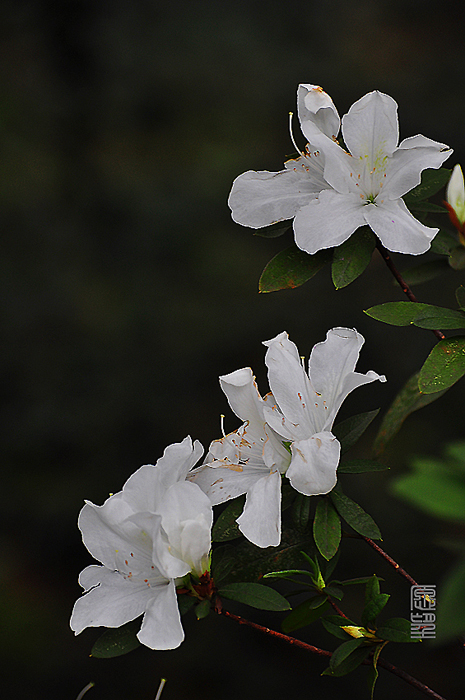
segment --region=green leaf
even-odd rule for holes
[[[338,474],[346,473],[351,474],[360,473],[364,473],[372,471],[382,471],[391,469],[384,464],[375,460],[363,459],[355,459],[353,460],[348,460],[343,463],[340,463],[337,470]]]
[[[461,270],[465,268],[465,248],[462,246],[457,246],[450,251],[449,259],[449,263],[450,267],[456,270]]]
[[[427,394],[438,392],[447,389],[460,379],[465,373],[465,336],[456,336],[442,340],[433,348],[420,371],[418,382],[420,392]]]
[[[288,220],[273,224],[264,228],[256,230],[253,235],[266,238],[275,238],[279,237],[283,235],[288,231],[292,229],[292,223],[291,225]]]
[[[438,259],[425,262],[401,271],[402,277],[407,284],[412,285],[416,285],[424,283],[436,278],[450,269],[450,266],[447,260],[443,259]],[[393,280],[393,284],[397,284],[397,280]]]
[[[334,674],[334,671],[352,652],[363,644],[364,644],[364,638],[355,638],[357,639],[352,639],[345,642],[337,648],[333,653],[330,660],[330,669]]]
[[[298,493],[293,503],[292,514],[293,522],[298,529],[305,530],[308,524],[310,512],[310,508],[312,503],[311,497]]]
[[[245,502],[245,496],[241,496],[232,500],[222,512],[217,519],[212,530],[212,542],[222,542],[231,540],[240,537],[241,533],[235,520],[242,514]]]
[[[331,251],[326,249],[318,252],[312,256],[304,252],[294,245],[277,254],[265,267],[259,281],[259,292],[264,293],[276,291],[283,289],[295,288],[303,284],[313,277],[323,267],[328,263],[331,258]]]
[[[332,267],[332,279],[336,289],[340,289],[347,286],[361,275],[369,264],[375,245],[375,238],[370,228],[365,226],[356,230],[352,236],[339,246],[334,249]]]
[[[235,548],[230,545],[222,545],[224,546],[217,547],[213,549],[211,565],[212,576],[217,587],[222,581],[226,580],[233,567],[235,562]]]
[[[290,610],[291,607],[287,600],[279,593],[273,589],[257,583],[231,583],[219,589],[219,596],[237,601],[262,610],[279,611]]]
[[[201,601],[200,601],[196,607],[195,609],[195,613],[198,620],[205,618],[209,613],[211,609],[211,603],[209,600],[205,599]]]
[[[326,596],[316,596],[316,597],[303,602],[292,611],[283,621],[281,625],[282,631],[286,634],[309,625],[318,619],[330,609],[330,605],[327,601]],[[320,604],[316,605],[316,599],[317,599]]]
[[[334,504],[342,518],[358,533],[372,539],[381,539],[381,534],[378,527],[372,518],[356,503],[340,492],[332,491],[330,495]]]
[[[372,580],[374,576],[370,576],[368,577],[361,577],[339,581],[335,581],[335,583],[337,583],[342,586],[349,585],[366,584]],[[375,577],[380,581],[381,581],[385,579],[383,579],[379,577]]]
[[[419,639],[411,639],[411,622],[402,618],[391,618],[378,627],[376,631],[376,636],[384,640],[401,643],[419,642]]]
[[[426,304],[404,301],[399,302],[389,302],[376,306],[370,308],[365,311],[367,315],[375,319],[389,324],[399,326],[414,325],[421,328],[428,329],[452,329],[465,327],[465,316],[462,312],[446,308]]]
[[[362,624],[365,628],[372,629],[376,619],[387,603],[391,595],[379,593],[379,594],[372,598],[366,605],[362,613],[361,620]]]
[[[181,615],[186,614],[194,605],[198,600],[197,598],[186,594],[178,595],[178,607]]]
[[[440,229],[438,233],[432,241],[430,251],[436,254],[449,256],[452,249],[457,246],[457,238],[447,231]]]
[[[427,169],[422,172],[420,184],[402,197],[409,208],[432,196],[441,190],[449,181],[451,174],[451,170],[446,168],[442,168],[438,169]]]
[[[332,431],[341,444],[341,454],[345,453],[355,444],[377,415],[380,409],[375,410],[356,415],[341,422],[334,426]]]
[[[341,528],[339,516],[333,507],[329,499],[324,497],[318,500],[313,526],[313,533],[315,542],[320,553],[327,560],[331,559],[336,553],[338,549],[341,537]]]
[[[432,213],[447,213],[447,209],[444,207],[433,203],[427,202],[418,202],[413,204],[409,207],[411,211],[415,212]]]
[[[302,550],[306,551],[313,555],[315,550],[312,534],[308,531],[304,532],[289,528],[283,528],[280,545],[276,547],[260,548],[245,540],[234,548],[234,565],[228,576],[228,581],[240,582],[249,581],[256,582],[261,579],[263,575],[270,571],[298,568],[302,567]]]
[[[346,649],[339,651],[344,644],[337,648],[330,660],[332,661],[335,654],[338,653],[338,657],[336,658],[337,664],[334,668],[328,667],[321,675],[329,675],[335,677],[339,677],[349,673],[362,664],[369,654],[371,650],[370,646],[362,646],[364,641],[361,637],[360,639],[353,639],[344,643],[351,646],[346,648],[350,651],[349,655],[339,661],[339,660],[346,651]],[[359,644],[354,644],[359,641]]]
[[[365,606],[371,601],[375,599],[380,593],[380,586],[379,579],[376,575],[372,575],[367,581],[366,589],[365,594]]]
[[[138,647],[140,643],[136,636],[141,626],[141,620],[139,618],[114,629],[107,629],[99,638],[92,647],[91,656],[98,658],[110,658],[126,654]]]
[[[327,631],[334,636],[345,641],[350,639],[352,637],[341,627],[350,626],[356,626],[356,624],[350,620],[339,615],[330,615],[320,619],[322,623]]]
[[[465,288],[462,284],[461,286],[457,288],[455,294],[459,307],[463,310],[465,310]]]
[[[465,558],[458,561],[456,565],[448,573],[442,587],[440,601],[440,613],[437,618],[437,641],[441,643],[451,641],[456,637],[463,635],[465,632],[465,599],[464,595],[465,585]]]
[[[379,455],[386,447],[400,429],[404,421],[411,413],[422,408],[443,395],[444,391],[429,395],[420,393],[418,386],[419,372],[409,379],[394,400],[384,417],[374,443],[373,449],[374,455]]]
[[[327,595],[335,598],[340,601],[343,597],[343,591],[339,588],[337,586],[333,585],[329,584],[331,585],[326,586],[323,588],[323,592]]]
[[[465,459],[459,460],[451,455],[450,446],[446,458],[415,458],[411,464],[413,472],[401,476],[391,483],[391,487],[395,494],[403,498],[417,507],[437,517],[459,521],[465,521]]]
[[[374,690],[377,679],[379,674],[378,673],[377,664],[381,651],[386,643],[381,643],[376,646],[373,656],[372,661],[372,665],[369,671],[368,678],[368,685],[370,692],[370,700],[374,700]]]
[[[324,569],[323,574],[326,581],[330,578],[339,560],[340,554],[339,548],[334,557],[329,560],[324,562]]]

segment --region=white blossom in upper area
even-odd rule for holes
[[[342,120],[343,148],[338,142],[339,118],[331,98],[316,85],[300,85],[298,91],[298,109],[302,132],[309,143],[299,158],[285,162],[285,169],[279,172],[248,171],[234,180],[229,199],[233,219],[242,225],[258,228],[292,218],[297,247],[311,254],[323,249],[341,245],[358,227],[368,224],[386,248],[394,252],[420,254],[427,251],[438,229],[425,226],[409,212],[402,197],[421,182],[421,172],[427,168],[439,168],[452,152],[446,145],[420,135],[404,139],[398,145],[399,133],[396,101],[377,90],[369,93],[353,104]]]
[[[76,635],[85,628],[97,626],[117,627],[144,614],[138,638],[141,643],[153,649],[169,649],[178,647],[184,638],[177,602],[176,579],[192,573],[199,577],[208,570],[213,515],[210,501],[198,486],[185,480],[187,473],[197,462],[204,451],[198,440],[193,444],[188,436],[181,442],[169,446],[155,465],[144,465],[130,477],[121,491],[109,497],[101,507],[87,501],[81,512],[78,521],[85,546],[103,566],[91,565],[82,571],[79,580],[85,594],[75,604],[70,623]]]

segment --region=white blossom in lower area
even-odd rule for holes
[[[261,398],[250,368],[243,368],[220,378],[220,384],[234,413],[245,422],[238,430],[212,442],[206,460],[206,464],[190,473],[188,478],[202,488],[215,505],[246,493],[246,503],[242,514],[237,521],[241,532],[252,542],[260,547],[277,546],[281,538],[281,475],[289,465],[290,455],[279,437],[265,422],[264,407],[275,403],[271,395]]]
[[[336,484],[341,445],[331,431],[336,414],[347,395],[357,387],[376,380],[385,381],[385,377],[370,371],[363,375],[354,371],[364,339],[356,330],[342,328],[329,330],[326,341],[316,344],[310,356],[308,376],[303,366],[297,349],[285,332],[264,343],[268,348],[265,360],[269,370],[269,381],[272,392],[263,398],[259,394],[251,369],[244,368],[220,378],[220,383],[234,413],[245,422],[238,430],[212,442],[204,465],[193,470],[187,478],[200,486],[215,505],[246,493],[246,502],[243,512],[237,520],[241,532],[253,543],[260,547],[277,546],[281,538],[281,481],[284,474],[296,490],[305,495],[327,494]]]
[[[130,477],[121,491],[109,497],[101,507],[88,501],[81,511],[78,523],[85,546],[103,566],[90,565],[80,573],[79,582],[84,589],[84,595],[75,603],[70,622],[71,628],[78,634],[87,627],[103,626],[114,628],[143,615],[142,625],[137,637],[141,643],[153,649],[164,650],[178,647],[184,638],[177,602],[176,579],[190,573],[199,578],[209,569],[209,557],[213,516],[211,502],[198,486],[185,480],[186,475],[199,460],[203,452],[202,444],[187,437],[181,442],[169,446],[156,464],[143,466]]]
[[[308,375],[306,372],[297,348],[285,332],[264,343],[268,348],[265,358],[270,386],[277,405],[265,408],[264,413],[267,424],[286,441],[290,443],[292,458],[286,474],[292,486],[303,495],[315,495],[328,493],[336,484],[341,445],[331,431],[337,413],[346,397],[353,389],[376,380],[385,381],[385,377],[372,371],[362,374],[354,371],[364,339],[355,329],[335,328],[327,332],[326,340],[315,345],[310,355]]]

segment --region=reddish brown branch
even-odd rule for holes
[[[242,625],[244,625],[273,637],[281,640],[310,652],[327,658],[332,656],[332,652],[321,649],[297,639],[255,623],[225,610],[220,605],[214,607],[216,612],[237,622]],[[435,700],[446,700],[446,699],[404,671],[389,663],[380,658],[377,663],[377,665],[402,679],[409,684]],[[371,659],[365,659],[362,663],[369,666],[372,662]]]
[[[371,539],[367,537],[361,535],[360,537],[364,540],[377,552],[402,576],[412,585],[418,586],[419,585],[405,570],[376,543]]]
[[[386,264],[388,268],[409,300],[418,304],[418,300],[395,266],[390,255],[378,239],[376,245],[379,252]],[[439,330],[431,330],[439,340],[445,339],[445,335]]]

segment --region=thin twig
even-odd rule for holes
[[[376,246],[383,259],[404,293],[405,293],[408,299],[413,302],[418,303],[418,300],[395,266],[390,255],[378,239],[376,245]],[[445,339],[445,335],[439,330],[431,330],[439,340]]]
[[[377,552],[402,576],[412,585],[418,586],[419,585],[407,572],[374,541],[366,536],[360,535],[360,537],[364,540]]]
[[[214,608],[217,613],[225,616],[239,623],[239,624],[248,626],[256,630],[300,648],[320,656],[331,657],[332,652],[318,648],[288,635],[270,629],[229,612],[220,607]],[[409,684],[435,700],[446,700],[446,699],[401,669],[380,658],[376,664],[381,667],[402,679]],[[369,659],[365,659],[362,663],[364,665],[369,665],[373,662]]]
[[[344,613],[337,605],[332,599],[332,598],[328,596],[327,600],[329,603],[333,608],[337,614],[344,618],[349,619]]]

